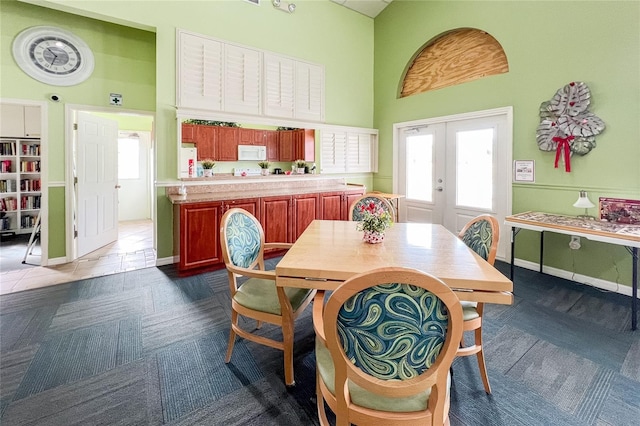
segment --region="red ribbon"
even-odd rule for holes
[[[564,154],[565,172],[571,172],[570,163],[570,147],[569,142],[573,140],[574,136],[571,135],[565,138],[559,137],[553,137],[552,140],[558,143],[557,148],[555,162],[555,168],[558,168],[558,163],[562,152],[564,147]]]

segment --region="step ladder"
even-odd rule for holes
[[[40,239],[41,220],[40,211],[37,216],[36,221],[31,234],[25,254],[23,259],[22,264],[26,264],[27,256],[32,255],[33,250],[36,244]]]

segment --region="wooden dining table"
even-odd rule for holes
[[[364,243],[361,231],[357,231],[356,222],[344,221],[314,220],[301,235],[276,266],[276,285],[283,287],[314,288],[320,290],[333,290],[346,280],[359,273],[378,268],[400,266],[418,269],[438,277],[456,293],[460,300],[500,304],[513,304],[513,285],[512,281],[470,249],[455,235],[441,225],[421,223],[395,223],[386,231],[384,242],[377,244]]]

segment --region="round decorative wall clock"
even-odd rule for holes
[[[69,86],[78,84],[86,80],[94,70],[94,59],[91,49],[82,39],[70,32],[59,28],[48,26],[37,26],[25,29],[15,39],[13,43],[13,56],[19,67],[27,74],[37,80],[51,85],[62,86]]]

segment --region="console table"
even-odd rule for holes
[[[640,225],[631,225],[603,222],[575,217],[537,212],[526,212],[506,217],[505,224],[512,227],[511,244],[511,255],[510,278],[512,282],[514,277],[515,239],[521,228],[540,232],[540,253],[539,262],[541,274],[543,269],[544,231],[582,237],[591,240],[624,246],[632,256],[632,296],[631,300],[632,316],[632,330],[636,330],[637,326],[638,257],[638,253],[640,246]]]

